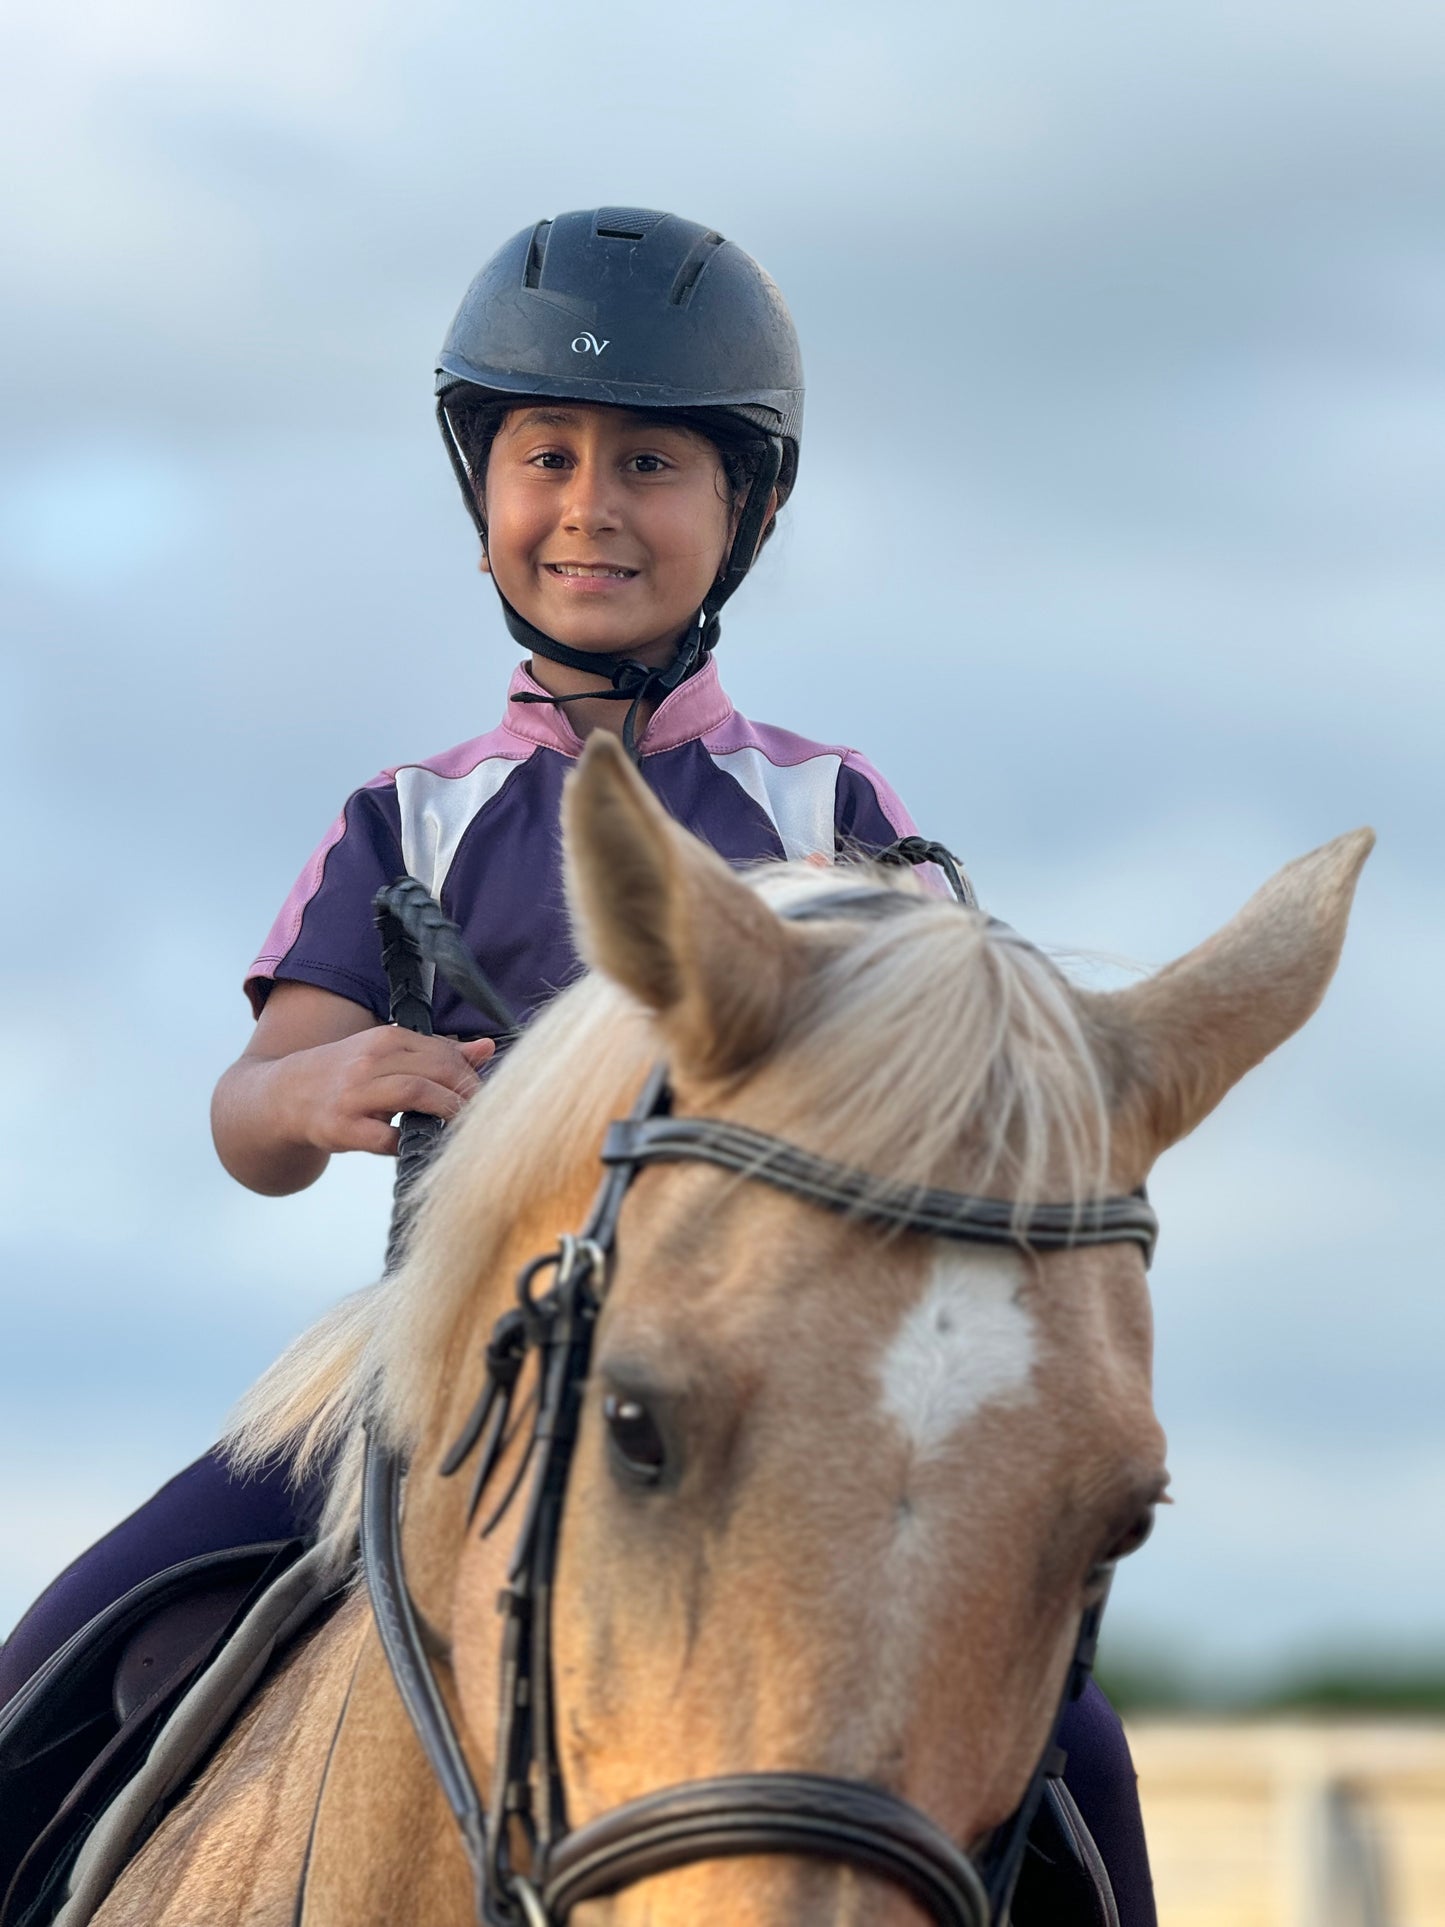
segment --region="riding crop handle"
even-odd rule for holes
[[[499,1042],[509,1041],[520,1030],[516,1015],[467,950],[460,931],[420,881],[406,875],[378,892],[373,902],[389,989],[389,1012],[392,1023],[422,1035],[433,1035],[432,1004],[425,972],[430,964],[457,993],[499,1026]],[[408,1111],[401,1116],[392,1215],[385,1266],[389,1273],[400,1258],[410,1214],[410,1194],[435,1149],[444,1126],[440,1118]]]
[[[385,946],[389,924],[394,924],[418,963],[430,963],[457,994],[497,1025],[500,1043],[510,1042],[520,1030],[519,1018],[467,949],[462,933],[420,881],[407,875],[378,892],[373,905]],[[388,977],[392,990],[392,1019],[405,1027],[419,1029],[397,1010],[397,986],[388,966]],[[430,1002],[419,969],[415,979],[415,990],[426,1006],[426,1031],[430,1035]]]
[[[382,891],[374,901],[374,912],[382,944],[382,956],[389,986],[389,1014],[392,1022],[419,1035],[433,1035],[432,1010],[421,949],[387,900],[391,892]],[[391,1216],[384,1269],[391,1273],[400,1260],[410,1217],[410,1195],[444,1128],[443,1120],[428,1114],[408,1111],[401,1114]]]

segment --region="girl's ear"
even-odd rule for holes
[[[779,491],[775,486],[770,493],[768,509],[758,540],[759,549],[773,527],[780,506]],[[747,495],[743,494],[736,500],[731,513],[729,524],[729,549],[736,534],[747,500]]]
[[[718,567],[716,580],[720,582],[725,575],[747,499],[745,494],[736,502],[730,515],[726,547]],[[773,528],[780,504],[778,491],[775,487],[770,493],[768,511],[757,539],[754,560],[761,551]]]

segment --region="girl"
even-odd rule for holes
[[[511,1005],[528,1017],[576,972],[561,884],[558,808],[563,778],[591,729],[615,729],[670,812],[734,863],[882,847],[915,831],[893,791],[859,754],[746,721],[723,694],[714,662],[721,608],[745,578],[796,478],[804,387],[796,335],[778,289],[743,250],[700,225],[651,211],[607,208],[544,220],[510,240],[474,280],[443,347],[437,372],[438,420],[510,632],[526,651],[497,728],[425,762],[387,771],[355,793],[298,880],[246,982],[258,1022],[250,1044],[216,1087],[214,1139],[225,1167],[253,1190],[281,1195],[310,1185],[336,1151],[395,1152],[394,1116],[405,1109],[453,1118],[497,1046],[487,1019],[439,984],[433,1038],[393,1029],[370,903],[378,889],[406,872],[427,883]],[[215,1453],[190,1468],[58,1580],[17,1629],[0,1660],[0,1702],[126,1587],[196,1552],[306,1533],[320,1496],[272,1478],[238,1482]],[[1069,1713],[1070,1783],[1109,1864],[1126,1927],[1154,1918],[1131,1770],[1118,1722],[1095,1687]]]

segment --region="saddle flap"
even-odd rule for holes
[[[98,1814],[135,1769],[165,1715],[264,1587],[298,1558],[304,1542],[287,1540],[224,1550],[183,1561],[137,1586],[66,1641],[0,1714],[0,1927],[19,1927],[48,1918],[47,1898],[56,1891]]]
[[[121,1647],[112,1682],[112,1706],[116,1722],[122,1726],[168,1689],[173,1682],[194,1673],[220,1641],[232,1620],[254,1594],[258,1579],[243,1583],[239,1573],[204,1584],[149,1616]],[[264,1577],[276,1570],[274,1560],[264,1568]]]

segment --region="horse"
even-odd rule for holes
[[[779,864],[742,876],[670,821],[610,738],[598,736],[571,779],[565,814],[570,901],[587,974],[553,1001],[467,1107],[423,1181],[401,1264],[302,1338],[247,1397],[231,1440],[241,1464],[285,1450],[304,1466],[334,1461],[322,1543],[339,1585],[354,1566],[368,1436],[410,1466],[399,1530],[408,1611],[465,1769],[486,1777],[508,1661],[496,1630],[531,1507],[498,1501],[480,1533],[468,1478],[436,1476],[476,1442],[482,1360],[540,1252],[561,1279],[580,1244],[607,1128],[633,1110],[633,1142],[730,1142],[739,1156],[637,1157],[616,1187],[549,1588],[545,1723],[571,1825],[585,1831],[671,1787],[853,1787],[961,1857],[982,1854],[1036,1781],[1080,1637],[1117,1561],[1142,1541],[1168,1480],[1151,1390],[1151,1321],[1138,1194],[1154,1161],[1312,1013],[1334,972],[1370,831],[1345,836],[1284,868],[1222,931],[1153,977],[1111,992],[1082,990],[1012,931],[892,870]],[[468,1927],[479,1918],[544,1920],[517,1851],[521,1897],[478,1897],[475,1865],[396,1682],[368,1590],[353,1583],[332,1617],[296,1643],[94,1914],[97,1927]],[[627,1927],[725,1921],[732,1927],[893,1927],[946,1916],[865,1855],[782,1849],[759,1833],[751,1849],[644,1864],[640,1876],[577,1904],[571,1919]],[[492,1437],[494,1492],[524,1480],[535,1436],[519,1422]],[[949,1213],[993,1200],[989,1243],[951,1235]]]

